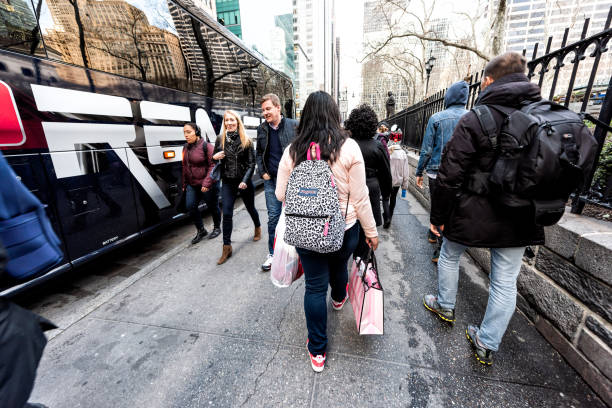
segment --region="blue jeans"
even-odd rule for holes
[[[510,320],[515,311],[517,290],[516,284],[520,269],[525,247],[512,247],[510,248],[491,248],[491,267],[489,297],[485,315],[477,335],[479,340],[489,349],[497,351]],[[459,259],[467,247],[444,238],[438,263],[438,303],[444,308],[454,309],[458,285],[459,271]]]
[[[282,202],[277,199],[275,194],[276,184],[276,178],[274,176],[269,180],[264,180],[264,188],[268,218],[268,241],[269,253],[273,254],[275,231],[282,209]]]
[[[202,193],[200,185],[195,187],[188,185],[186,188],[186,199],[185,203],[192,221],[197,229],[200,230],[204,228],[201,215],[198,209],[199,203],[204,200],[211,215],[213,220],[214,228],[220,228],[219,190],[216,182],[206,193]]]
[[[359,226],[356,224],[344,233],[343,245],[340,250],[332,253],[320,253],[300,248],[296,248],[304,270],[305,286],[304,307],[309,340],[308,349],[314,355],[325,353],[327,343],[326,327],[327,323],[327,295],[328,285],[331,286],[331,295],[332,299],[339,302],[345,298],[348,279],[347,261],[357,246]]]
[[[239,193],[242,198],[246,208],[254,223],[255,227],[260,227],[260,222],[257,210],[256,211],[254,200],[254,187],[251,179],[247,183],[247,188],[243,190],[238,189],[241,180],[223,180],[222,185],[223,228],[223,245],[231,245],[231,236],[233,225],[233,213],[235,201]]]

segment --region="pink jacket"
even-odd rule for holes
[[[369,198],[369,192],[366,185],[364,160],[358,144],[352,139],[348,138],[341,147],[339,157],[331,166],[337,188],[342,214],[346,213],[347,201],[350,191],[350,196],[346,221],[346,225],[353,225],[358,218],[367,238],[372,238],[378,235]],[[284,151],[279,165],[275,192],[278,200],[284,201],[289,177],[294,166],[293,161],[289,153],[290,145]]]

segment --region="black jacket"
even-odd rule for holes
[[[465,186],[470,176],[478,170],[486,172],[491,169],[495,161],[495,154],[474,112],[470,111],[460,119],[451,138],[444,148],[433,197],[430,221],[435,225],[445,225],[444,236],[451,240],[468,246],[483,247],[515,247],[540,244],[544,243],[544,229],[535,225],[532,209],[511,210],[498,204],[491,197],[478,195],[469,191]],[[511,107],[517,107],[524,102],[534,102],[541,99],[539,86],[530,82],[524,74],[510,74],[497,80],[486,88],[479,97],[476,104],[494,104]],[[499,132],[503,122],[502,114],[491,108]]]
[[[375,139],[356,140],[363,155],[366,171],[366,182],[369,192],[370,200],[374,217],[377,225],[382,225],[383,220],[381,216],[380,199],[381,194],[385,198],[390,196],[392,189],[392,177],[390,167],[390,161],[386,149],[381,142]]]
[[[261,177],[264,173],[269,173],[266,164],[268,159],[269,151],[268,139],[270,127],[268,123],[264,121],[257,129],[256,159],[258,172]],[[296,120],[283,117],[279,125],[279,137],[281,145],[283,151],[291,143],[295,137],[298,123]]]
[[[239,181],[247,183],[252,177],[255,167],[255,153],[252,143],[245,149],[242,148],[240,137],[236,134],[236,138],[228,138],[225,143],[225,149],[221,145],[221,136],[217,137],[215,144],[214,154],[223,150],[225,153],[225,158],[221,160],[222,165],[221,174],[222,180],[230,181],[234,182]]]

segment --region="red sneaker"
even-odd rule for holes
[[[332,299],[332,305],[333,309],[338,311],[342,309],[347,300],[349,296],[348,291],[348,284],[347,282],[346,289],[346,295],[344,299],[340,302],[337,302]]]
[[[310,358],[312,369],[316,372],[322,372],[324,368],[326,358],[326,354],[324,352],[321,356],[320,354],[315,356],[308,350],[308,339],[307,342],[307,350]]]

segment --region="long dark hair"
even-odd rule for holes
[[[321,159],[333,163],[338,157],[340,149],[347,137],[346,132],[340,127],[340,114],[338,106],[330,95],[322,90],[309,94],[304,106],[297,131],[297,136],[291,144],[290,153],[295,166],[306,160],[308,150],[311,142],[318,143],[321,151]]]

